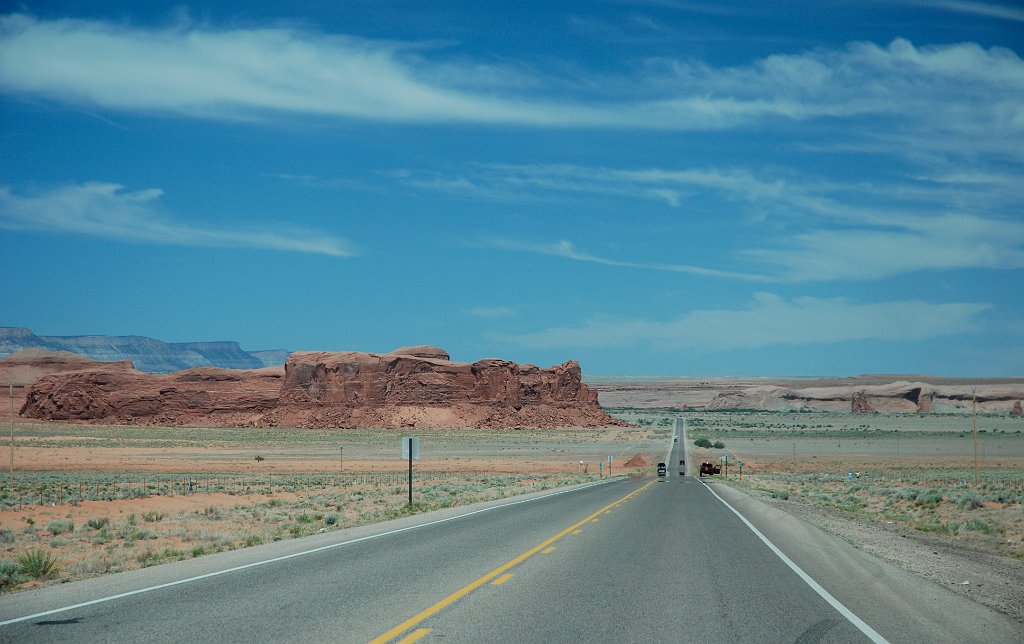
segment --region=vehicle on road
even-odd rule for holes
[[[659,477],[665,477],[667,473],[667,468],[665,462],[659,462],[657,466],[657,472]]]
[[[708,475],[709,476],[720,473],[720,468],[712,463],[706,461],[701,463],[699,471],[699,475],[702,476]]]

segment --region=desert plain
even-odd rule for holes
[[[6,590],[30,588],[391,519],[399,516],[595,480],[610,475],[650,476],[670,445],[677,417],[685,421],[690,443],[689,475],[703,459],[729,466],[712,484],[729,484],[922,576],[922,583],[938,583],[1024,621],[1024,509],[1024,420],[1004,413],[946,413],[681,409],[656,406],[662,401],[641,389],[636,407],[619,394],[605,411],[629,426],[602,428],[524,429],[347,429],[126,426],[27,421],[5,409],[2,426],[14,436],[13,487],[11,483],[9,436],[0,451],[4,474],[0,497],[0,580]],[[408,462],[401,457],[400,438],[411,434],[420,437],[422,454],[413,464],[413,505],[407,503]],[[975,462],[974,421],[977,425],[977,468]]]

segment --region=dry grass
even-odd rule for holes
[[[571,474],[547,475],[448,476],[439,480],[415,480],[413,506],[407,506],[407,487],[398,485],[357,485],[298,493],[257,494],[253,495],[197,494],[188,498],[193,508],[174,512],[147,509],[147,502],[175,499],[140,499],[112,502],[89,502],[80,506],[40,507],[20,512],[19,526],[0,531],[0,575],[10,569],[5,589],[37,586],[46,579],[67,581],[147,566],[382,521],[421,512],[511,496],[597,479],[592,475]],[[52,558],[55,566],[45,574],[26,574],[18,559],[27,555]],[[65,518],[48,520],[56,511],[65,513]]]

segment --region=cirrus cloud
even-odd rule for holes
[[[296,114],[381,121],[508,123],[547,127],[596,128],[600,127],[689,130],[732,128],[771,119],[805,120],[825,117],[845,119],[862,115],[897,117],[914,123],[913,131],[985,138],[990,145],[999,145],[1003,131],[1024,131],[1024,109],[1019,100],[1024,83],[1024,64],[1013,51],[970,43],[921,47],[899,38],[886,46],[856,41],[841,49],[768,56],[737,67],[717,67],[701,62],[670,59],[638,61],[628,79],[604,78],[590,85],[607,88],[593,93],[577,91],[571,78],[556,77],[512,63],[505,69],[461,58],[455,65],[445,53],[393,42],[282,27],[221,29],[180,24],[154,30],[98,20],[61,19],[43,20],[23,14],[0,16],[0,91],[128,111],[163,112],[206,118],[255,118],[271,114]]]
[[[692,350],[708,352],[755,348],[776,345],[801,345],[856,341],[909,342],[978,331],[979,315],[994,307],[985,303],[954,303],[934,304],[918,300],[860,303],[843,298],[798,297],[790,300],[768,293],[758,293],[747,308],[696,310],[671,320],[658,321],[645,319],[594,319],[576,327],[554,327],[526,333],[492,333],[495,340],[532,349],[629,347],[644,346],[661,350]]]
[[[72,233],[123,241],[196,246],[243,247],[290,251],[344,257],[354,254],[347,241],[334,237],[311,233],[306,235],[255,229],[221,229],[184,223],[166,215],[158,206],[163,190],[149,189],[130,192],[120,184],[92,182],[62,186],[32,195],[15,194],[9,186],[0,186],[0,228],[41,231],[47,233]]]

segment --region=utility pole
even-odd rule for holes
[[[14,485],[14,451],[15,447],[14,432],[15,423],[14,422],[14,408],[13,383],[9,383],[10,410],[11,414],[10,441],[10,480],[11,492],[13,495]]]
[[[978,445],[976,415],[976,388],[972,392],[972,409],[973,431],[974,462],[975,476],[975,485],[979,484]]]

